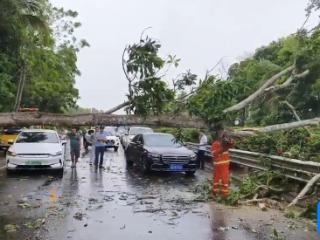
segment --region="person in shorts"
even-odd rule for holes
[[[81,136],[77,129],[76,128],[72,128],[71,132],[68,135],[68,136],[70,143],[70,151],[72,164],[71,166],[72,168],[76,167],[76,165],[80,156],[81,140]]]

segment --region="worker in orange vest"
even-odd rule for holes
[[[217,140],[213,142],[211,150],[212,150],[213,160],[214,165],[213,172],[213,194],[215,195],[219,193],[220,187],[220,180],[222,185],[222,189],[221,190],[223,197],[227,198],[229,194],[229,176],[230,158],[228,150],[234,146],[235,142],[226,134],[222,125],[218,124],[215,128],[217,135]]]

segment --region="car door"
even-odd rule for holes
[[[127,148],[127,157],[132,161],[137,161],[137,147],[140,137],[140,135],[136,135],[129,144]]]
[[[137,137],[137,140],[135,148],[136,149],[135,152],[136,152],[135,154],[135,158],[139,161],[143,160],[142,159],[142,156],[144,152],[144,150],[143,146],[144,142],[143,135],[141,134],[140,134],[138,139]]]

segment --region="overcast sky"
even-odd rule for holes
[[[124,101],[127,90],[127,83],[121,68],[121,55],[125,46],[138,41],[142,30],[147,27],[153,27],[146,33],[162,42],[161,56],[165,56],[169,54],[176,55],[182,59],[180,65],[174,72],[170,72],[171,77],[188,69],[202,77],[208,69],[212,68],[223,56],[224,64],[229,64],[251,54],[255,49],[296,31],[302,24],[305,18],[305,10],[308,0],[171,0],[50,0],[54,5],[78,11],[79,15],[78,20],[82,23],[82,27],[78,30],[77,34],[80,38],[84,38],[90,43],[91,47],[82,50],[79,55],[78,66],[82,75],[76,79],[76,85],[80,92],[80,99],[78,104],[83,107],[94,107],[102,110],[106,110]]]

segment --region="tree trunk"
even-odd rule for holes
[[[17,89],[16,97],[15,101],[14,110],[16,112],[18,112],[19,108],[20,108],[22,96],[25,82],[26,73],[25,69],[25,65],[23,63],[20,69],[19,81]]]
[[[49,113],[36,113],[19,112],[15,113],[0,113],[0,126],[19,126],[42,125],[65,126],[76,126],[97,125],[101,124],[106,125],[144,125],[162,127],[185,128],[207,129],[208,125],[201,119],[196,117],[170,115],[152,116],[122,115],[114,115],[102,113],[74,114],[70,115]],[[268,133],[295,128],[316,125],[320,125],[320,117],[311,119],[288,123],[274,125],[258,128],[248,128],[235,131],[229,130],[231,135],[237,137],[253,136],[262,133]]]
[[[0,126],[19,126],[42,125],[65,126],[75,126],[98,125],[136,125],[159,126],[163,126],[179,128],[207,128],[208,126],[205,122],[198,118],[182,116],[165,115],[159,116],[146,116],[146,117],[134,115],[114,115],[102,113],[75,114],[71,115],[48,113],[36,113],[19,112],[15,113],[0,113]]]

